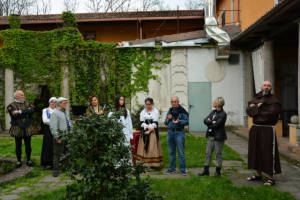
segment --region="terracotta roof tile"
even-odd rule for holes
[[[175,11],[146,11],[124,12],[100,13],[76,13],[77,22],[86,22],[105,21],[127,20],[150,19],[183,19],[198,18],[200,19],[204,17],[204,10],[177,10]],[[22,24],[33,24],[56,23],[62,23],[61,14],[51,14],[47,15],[22,15],[21,20]],[[8,16],[0,16],[0,25],[8,25]]]
[[[179,41],[195,39],[200,38],[204,38],[206,37],[206,33],[205,30],[199,30],[195,31],[183,33],[168,35],[152,38],[145,39],[141,40],[129,41],[129,44],[132,45],[142,44],[151,42],[156,41],[163,41],[169,43]],[[229,35],[231,38],[241,32],[241,30],[240,26],[234,25],[228,25],[223,28]]]
[[[207,35],[206,34],[204,30],[197,30],[199,31],[195,31],[189,32],[176,34],[168,35],[152,38],[140,40],[130,41],[129,44],[134,45],[147,43],[155,41],[163,41],[169,43],[179,41],[187,40],[192,39],[203,38]]]

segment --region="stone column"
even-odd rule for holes
[[[63,71],[62,88],[61,92],[62,96],[68,99],[69,100],[70,100],[70,92],[69,90],[70,84],[69,86],[70,81],[69,72],[69,67],[68,65],[64,65],[62,71]],[[70,104],[71,102],[69,101],[68,105],[67,110],[69,113],[70,111]]]
[[[184,108],[188,110],[188,80],[187,73],[188,75],[187,66],[187,49],[182,48],[178,49],[172,49],[171,56],[171,74],[170,72],[171,78],[171,85],[170,83],[171,93],[170,91],[171,96],[178,96],[180,101],[180,103]]]
[[[13,70],[9,69],[5,69],[5,108],[12,102],[14,101],[14,96],[13,98],[14,90],[14,77]],[[5,128],[7,131],[10,127],[10,117],[8,113],[6,111],[5,114]]]
[[[253,69],[251,57],[251,53],[249,52],[244,52],[245,58],[245,105],[247,106],[249,101],[251,101],[254,95],[254,84]]]
[[[300,19],[298,22],[298,39],[299,37],[298,42],[298,119],[300,116]],[[300,120],[298,120],[299,126],[300,124]]]
[[[265,41],[264,44],[254,51],[252,53],[252,60],[254,76],[255,86],[256,93],[258,93],[261,89],[261,85],[265,79],[271,81],[274,86],[275,84],[275,76],[274,61],[274,57],[273,46],[272,41]]]
[[[69,56],[69,55],[68,51],[63,51],[62,54],[63,63],[65,63],[62,66],[62,74],[63,72],[61,87],[61,96],[67,98],[69,101],[67,108],[67,111],[70,112],[70,103],[71,105],[70,98],[70,83],[69,66],[67,61]]]
[[[298,20],[298,120],[299,118],[300,116],[300,20]],[[296,136],[295,141],[296,139],[296,144],[300,145],[300,121],[299,119],[298,121],[298,126],[296,126]],[[290,136],[291,138],[291,135]]]
[[[264,50],[264,80],[269,80],[271,81],[273,86],[275,86],[275,77],[274,60],[273,43],[272,41],[265,41],[264,44],[263,48]],[[275,91],[276,90],[273,90],[273,94]]]
[[[245,69],[244,73],[245,77],[244,83],[245,99],[244,106],[245,104],[244,110],[246,110],[249,101],[251,101],[254,95],[255,88],[254,83],[253,67],[252,65],[251,52],[244,52],[245,58]],[[246,115],[245,116],[245,124],[248,124],[249,129],[251,127],[250,124],[251,119]]]

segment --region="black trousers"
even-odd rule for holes
[[[15,137],[16,154],[17,159],[20,163],[21,162],[22,154],[22,140],[24,140],[25,145],[25,149],[27,160],[28,161],[30,161],[31,157],[31,150],[32,152],[31,145],[31,136],[26,136],[26,131],[27,130],[23,129],[23,137]]]
[[[59,170],[59,166],[62,161],[61,160],[62,155],[65,151],[65,145],[63,141],[61,142],[63,143],[58,144],[56,141],[56,139],[53,139],[53,170]]]

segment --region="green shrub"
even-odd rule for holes
[[[137,130],[140,130],[141,129],[140,114],[144,108],[144,105],[138,105],[138,106],[131,114],[132,121],[133,127],[134,128]]]
[[[67,11],[62,13],[62,18],[64,22],[64,26],[67,27],[77,27],[76,17],[75,14],[71,13],[73,12]]]
[[[135,196],[133,199],[152,199],[156,198],[150,191],[148,183],[144,180],[140,179],[140,174],[144,172],[145,168],[139,165],[131,164],[131,159],[130,148],[124,144],[125,137],[122,131],[123,125],[119,123],[119,116],[117,112],[111,118],[103,115],[81,116],[76,122],[73,131],[62,136],[63,140],[67,142],[66,147],[67,151],[63,158],[64,167],[69,176],[77,182],[67,187],[65,199],[81,199],[86,200],[91,199],[95,200],[110,199],[128,199]],[[136,189],[141,185],[143,186],[143,190]]]
[[[21,26],[21,19],[19,15],[16,15],[14,14],[8,17],[9,24],[11,29],[19,29]]]
[[[4,174],[8,173],[12,171],[13,171],[14,167],[14,164],[9,162],[2,162],[1,166],[0,167],[2,170]]]

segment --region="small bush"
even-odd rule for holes
[[[69,11],[66,11],[62,13],[62,18],[64,22],[64,26],[67,27],[77,27],[76,17],[74,13],[73,15],[73,13]]]
[[[4,174],[8,173],[14,170],[14,164],[9,162],[2,162],[0,166],[1,170],[0,171],[0,175],[2,170],[3,175]]]
[[[10,15],[8,18],[9,24],[11,29],[19,29],[21,26],[21,19],[19,15],[13,14],[14,15]]]
[[[73,131],[62,136],[63,140],[67,142],[66,147],[67,151],[63,158],[64,167],[69,175],[76,183],[67,187],[65,199],[99,200],[106,199],[153,199],[157,198],[151,192],[146,180],[140,179],[140,174],[144,172],[145,168],[139,165],[132,164],[131,161],[130,147],[124,145],[125,138],[122,131],[123,127],[119,122],[119,115],[115,114],[111,118],[104,115],[81,116],[76,122]],[[138,186],[143,186],[143,190],[137,190]]]
[[[131,114],[132,121],[133,127],[134,128],[137,130],[140,130],[141,129],[140,114],[143,110],[144,109],[144,105],[139,105]]]

